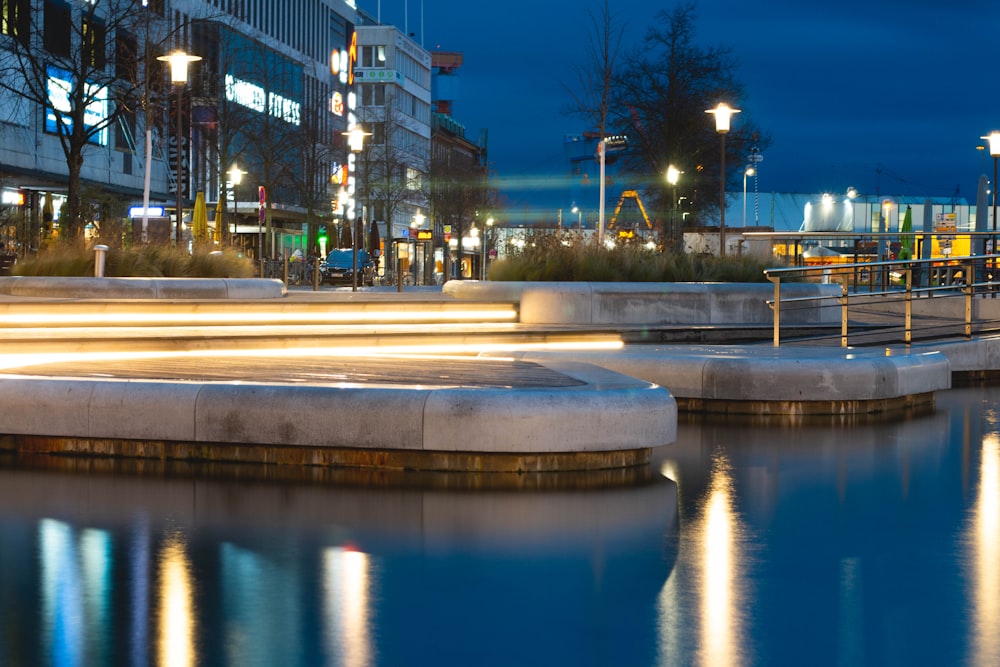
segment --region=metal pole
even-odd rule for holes
[[[725,133],[720,133],[721,154],[720,161],[720,256],[726,256],[726,251],[725,213],[725,179],[726,175],[725,168]]]
[[[175,242],[178,248],[181,243],[181,234],[183,203],[182,180],[182,100],[183,84],[177,84],[177,91],[176,137],[176,170],[177,174],[176,183],[177,196],[176,207],[176,221]]]
[[[598,247],[603,248],[604,242],[603,240],[604,232],[606,196],[605,190],[606,160],[606,143],[603,136],[598,145],[600,169],[599,219],[598,220]]]

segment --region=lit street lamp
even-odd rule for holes
[[[715,116],[716,131],[720,136],[721,147],[720,170],[720,255],[725,257],[726,251],[725,222],[725,213],[726,203],[725,199],[726,183],[725,158],[725,137],[730,130],[731,117],[742,110],[732,108],[724,103],[720,103],[713,109],[705,111]]]
[[[750,177],[755,176],[756,172],[754,166],[748,166],[744,169],[743,180],[743,227],[747,228],[747,217],[746,213],[747,207],[747,178]]]
[[[671,202],[669,232],[669,238],[672,240],[675,234],[677,200],[677,186],[681,172],[672,164],[667,167],[666,178],[667,182],[671,187]]]
[[[238,193],[237,189],[242,179],[244,173],[235,163],[228,172],[233,194],[233,233],[235,233],[238,222]],[[222,239],[224,244],[229,236],[227,228],[227,233]],[[217,220],[217,225],[220,223]]]
[[[358,246],[358,227],[357,220],[352,220],[348,223],[353,225],[352,230],[352,291],[357,291],[357,276],[358,268],[357,264]],[[361,126],[357,125],[346,133],[349,147],[352,152],[359,153],[363,150],[364,139],[369,133],[364,132]],[[364,227],[362,220],[361,230],[363,231]]]
[[[193,62],[201,61],[201,57],[188,54],[179,49],[168,55],[156,57],[158,61],[170,62],[171,82],[175,85],[177,92],[177,107],[175,120],[176,140],[176,188],[177,200],[175,241],[180,247],[183,205],[183,194],[182,181],[183,177],[182,162],[182,141],[183,133],[182,129],[183,113],[183,89],[188,79],[188,65]]]
[[[571,209],[572,212],[578,214],[578,221],[577,228],[582,230],[582,209],[575,205]]]
[[[482,246],[481,250],[482,254],[481,269],[481,280],[485,281],[487,277],[487,249],[489,237],[489,233],[494,223],[494,219],[492,217],[488,217],[485,223],[482,239]]]
[[[994,164],[994,170],[993,181],[991,185],[992,195],[992,207],[993,211],[992,224],[992,231],[996,233],[997,217],[997,189],[998,167],[998,158],[1000,158],[1000,131],[993,131],[988,135],[981,138],[988,141],[990,154],[993,158]],[[996,253],[996,248],[992,251]]]

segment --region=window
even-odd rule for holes
[[[127,80],[133,80],[137,69],[137,64],[138,44],[135,37],[123,31],[119,31],[116,36],[115,45],[115,76],[120,79]]]
[[[361,47],[361,67],[369,68],[374,67],[386,67],[386,53],[384,45],[365,45]]]
[[[361,87],[361,104],[364,107],[379,106],[385,106],[385,84],[363,84]]]
[[[375,145],[385,145],[385,122],[377,122],[372,124],[372,143]]]
[[[0,0],[0,33],[13,37],[25,46],[29,46],[30,20],[30,0]]]
[[[61,0],[45,0],[43,26],[43,45],[46,51],[56,56],[69,57],[71,40],[71,11],[69,5]]]
[[[82,56],[84,66],[102,70],[106,64],[105,40],[106,34],[106,29],[103,22],[93,17],[85,17],[82,23]]]

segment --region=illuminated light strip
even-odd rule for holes
[[[228,358],[251,357],[323,357],[386,356],[416,354],[432,357],[490,352],[545,351],[609,351],[623,349],[624,343],[619,339],[608,340],[513,343],[399,345],[334,347],[272,348],[248,350],[244,349],[228,349],[168,351],[65,353],[0,355],[0,369],[11,369],[57,363],[87,361],[126,361],[146,359],[224,357]]]
[[[12,313],[4,315],[4,322],[12,324],[33,324],[41,326],[60,324],[96,322],[102,325],[112,326],[123,323],[176,324],[181,321],[198,323],[205,322],[246,322],[331,323],[350,321],[354,323],[375,322],[399,322],[441,320],[472,321],[486,319],[514,320],[517,316],[516,310],[416,311],[357,311],[316,313],[300,312],[278,313],[194,313],[182,314],[166,312],[158,313],[108,313],[24,314]]]

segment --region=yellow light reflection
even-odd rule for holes
[[[742,633],[739,621],[738,578],[739,526],[733,505],[730,465],[724,455],[719,454],[716,458],[708,495],[702,511],[700,525],[696,528],[698,556],[701,568],[699,580],[701,584],[701,627],[700,650],[702,665],[717,666],[730,666],[739,664]]]
[[[170,325],[174,326],[208,324],[294,324],[393,323],[431,322],[443,320],[469,322],[488,320],[514,321],[518,314],[512,307],[492,309],[446,310],[432,309],[425,310],[400,308],[395,310],[346,310],[255,312],[214,310],[210,311],[181,313],[173,311],[66,313],[4,313],[4,323],[8,326],[17,325],[48,326],[92,324],[104,327],[130,325]]]
[[[182,537],[175,533],[168,538],[159,554],[159,597],[158,659],[160,665],[183,666],[196,664],[194,591],[190,563]]]
[[[556,341],[492,343],[396,344],[350,346],[262,348],[258,349],[236,348],[219,348],[192,350],[139,351],[19,354],[0,354],[0,369],[14,369],[53,363],[73,362],[122,361],[146,359],[224,357],[300,357],[307,358],[321,356],[355,357],[360,356],[390,356],[416,354],[427,356],[448,355],[471,355],[485,353],[508,353],[528,351],[587,351],[618,350],[624,346],[620,338],[604,338]]]
[[[974,609],[969,664],[981,665],[992,664],[1000,654],[1000,438],[997,433],[992,433],[983,438],[979,489],[968,537],[968,548],[972,567],[971,596]]]
[[[370,565],[368,555],[346,547],[326,548],[322,556],[323,605],[326,629],[324,633],[328,662],[349,667],[364,667],[374,664],[370,612]]]

